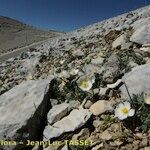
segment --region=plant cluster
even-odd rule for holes
[[[150,128],[150,97],[146,97],[146,99],[143,92],[142,94],[134,95],[133,96],[130,102],[128,101],[124,101],[118,104],[118,105],[115,110],[115,116],[119,118],[120,120],[124,120],[125,125],[128,126],[130,126],[134,131],[137,127],[140,130],[144,132],[147,132]],[[128,118],[131,117],[133,118]]]

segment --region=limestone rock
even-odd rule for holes
[[[41,124],[43,124],[43,120],[44,118],[51,106],[50,101],[50,97],[48,92],[48,88],[47,88],[50,81],[51,80],[44,79],[46,80],[28,81],[23,83],[17,86],[16,86],[7,92],[0,96],[0,139],[19,140],[32,140],[36,138],[41,131],[42,129]]]
[[[82,52],[79,48],[78,50],[74,50],[73,52],[73,56],[77,57],[81,57],[84,56],[84,52]]]
[[[50,125],[46,126],[46,127],[43,133],[44,137],[45,140],[50,139],[55,137],[59,137],[62,134],[67,132],[71,132],[74,131],[82,126],[88,121],[91,116],[91,112],[87,109],[75,109],[73,110],[72,110],[70,114],[62,119],[51,126]]]
[[[123,43],[121,46],[121,50],[127,50],[133,47],[133,43],[131,42],[126,42],[128,43]]]
[[[69,102],[69,108],[72,109],[76,109],[80,106],[80,102],[76,100],[73,100]]]
[[[150,23],[148,24],[146,24],[142,26],[136,30],[135,31],[131,37],[130,36],[130,41],[140,44],[149,44],[150,42]]]
[[[134,30],[136,30],[145,25],[146,24],[150,24],[150,18],[149,17],[147,18],[143,18],[139,19],[132,24],[131,27],[133,27]]]
[[[73,135],[72,140],[85,140],[90,136],[89,129],[87,128],[82,129],[78,134]]]
[[[94,120],[93,122],[93,126],[96,128],[97,128],[103,124],[103,121],[98,120]]]
[[[93,60],[92,58],[91,63],[97,65],[101,65],[103,63],[104,59],[105,58],[99,57],[94,59]]]
[[[39,146],[35,146],[31,149],[34,150],[39,150]]]
[[[67,103],[61,103],[63,104],[59,104],[52,107],[52,108],[49,112],[47,116],[48,123],[51,124],[52,124],[58,121],[64,117],[69,111],[70,110],[69,106],[71,106]]]
[[[112,139],[112,135],[106,130],[99,135],[100,139],[105,140],[107,141]]]
[[[102,96],[106,94],[109,88],[105,87],[107,88],[100,88],[99,94]]]
[[[98,101],[91,106],[89,110],[91,111],[93,115],[97,115],[96,116],[101,114],[107,111],[113,110],[112,109],[112,107],[110,102],[105,100],[100,100]]]
[[[149,96],[150,96],[150,85],[148,81],[150,81],[150,64],[146,64],[144,65],[138,66],[134,68],[133,68],[131,72],[127,73],[123,76],[122,81],[126,83],[128,90],[132,98],[133,94],[141,94],[143,92]],[[122,98],[126,99],[130,99],[124,84],[120,87],[121,93]]]
[[[25,58],[25,62],[24,60],[22,66],[24,67],[22,69],[27,71],[28,72],[33,74],[35,70],[36,65],[39,63],[39,58],[37,57],[32,57],[34,58],[26,59]]]
[[[93,64],[88,64],[83,67],[83,72],[84,70],[85,74],[90,75],[96,73],[101,74],[103,70],[101,70],[103,69],[98,66]]]
[[[93,150],[99,150],[103,148],[104,144],[102,143],[98,145],[96,145],[96,146],[91,149]]]
[[[148,147],[144,147],[144,149],[142,150],[150,150],[150,146]]]
[[[115,83],[111,84],[107,84],[107,88],[112,88],[112,89],[117,87],[117,85],[118,87],[120,83],[121,85],[122,81],[121,79],[118,79]]]
[[[120,68],[119,67],[120,63],[118,58],[117,55],[113,54],[108,58],[108,59],[106,63],[104,64],[103,69],[103,80],[108,83],[112,83],[114,79],[115,78],[119,76],[120,74]]]
[[[89,109],[87,108],[91,108],[90,107],[93,103],[89,100],[87,100],[84,106],[84,108]]]
[[[127,38],[125,34],[123,34],[117,38],[112,44],[113,49],[114,48],[118,48],[117,47],[122,45],[126,43],[127,39]]]
[[[68,150],[68,146],[66,144],[64,147],[63,146],[61,150]]]

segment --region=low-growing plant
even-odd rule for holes
[[[136,121],[135,119],[137,126],[138,124],[139,129],[140,129],[144,132],[148,131],[149,128],[150,130],[150,105],[146,104],[144,98],[145,100],[144,95],[144,93],[142,93],[138,95],[133,95],[132,102],[135,109],[136,110],[135,117]]]
[[[135,129],[138,129],[143,132],[147,132],[150,128],[150,105],[146,103],[145,102],[144,93],[140,93],[142,94],[133,95],[131,99],[131,96],[129,96],[131,101],[125,100],[118,104],[118,105],[115,110],[115,115],[121,120],[123,120],[124,125],[129,128],[135,131]]]
[[[100,128],[100,130],[104,130],[103,131],[107,129],[110,125],[116,122],[116,118],[113,117],[109,114],[105,115],[104,116],[102,122],[103,120],[103,122]]]

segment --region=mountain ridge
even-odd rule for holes
[[[26,24],[19,21],[18,20],[3,16],[0,16],[0,53],[6,53],[7,51],[11,51],[17,48],[23,47],[34,43],[37,42],[42,41],[49,38],[54,37],[62,33],[60,32],[51,30],[49,31],[44,30],[40,29],[37,28]]]

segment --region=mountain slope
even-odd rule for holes
[[[59,35],[59,32],[53,31],[44,31],[27,25],[19,21],[6,17],[0,16],[0,53],[4,53],[11,50],[31,44],[35,42],[41,41],[45,39]]]
[[[63,144],[64,140],[69,140],[65,145],[47,145],[46,149],[44,144],[38,148],[34,146],[34,149],[50,150],[55,149],[77,150],[82,149],[89,150],[96,150],[100,149],[105,150],[109,149],[122,150],[146,150],[150,149],[150,91],[150,6],[148,6],[89,26],[55,38],[50,39],[46,42],[39,45],[35,48],[24,52],[18,56],[7,60],[0,64],[0,126],[1,130],[0,135],[0,139],[7,139],[20,142],[20,138],[24,143],[17,145],[16,149],[32,149],[26,146],[27,140],[36,141],[50,141],[55,142],[62,141],[59,143]],[[80,145],[78,140],[86,141],[85,145]],[[8,150],[2,146],[2,149]],[[92,142],[88,143],[89,139]],[[15,148],[11,147],[12,150]]]

